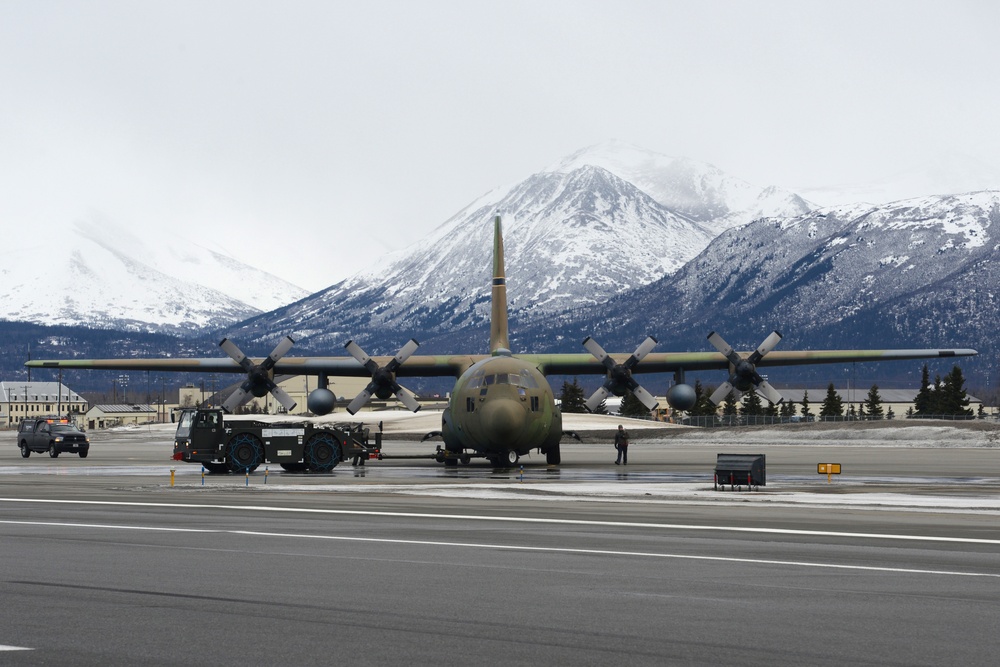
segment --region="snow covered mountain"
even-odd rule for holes
[[[701,223],[713,232],[713,237],[724,230],[761,217],[793,217],[816,207],[794,193],[774,186],[761,188],[723,172],[713,165],[685,158],[670,157],[617,141],[609,141],[577,152],[551,167],[549,171],[568,172],[587,164],[603,168],[634,185],[666,208]]]
[[[503,217],[509,303],[513,317],[524,321],[548,316],[569,308],[601,303],[624,290],[645,285],[677,270],[706,246],[723,229],[766,213],[771,215],[802,214],[810,205],[794,195],[756,187],[727,176],[710,165],[661,156],[622,144],[610,143],[582,151],[509,188],[497,189],[470,204],[411,249],[304,300],[247,323],[238,336],[253,339],[284,331],[332,344],[350,337],[379,340],[384,332],[401,341],[409,337],[426,338],[486,321],[488,316],[493,214]]]
[[[18,251],[8,253],[0,270],[0,319],[47,324],[85,325],[100,328],[171,332],[185,336],[205,328],[224,326],[305,296],[306,291],[219,252],[166,233],[141,236],[103,220],[95,219],[75,223],[70,228],[40,237],[36,235],[12,244]]]
[[[650,333],[676,350],[708,350],[705,335],[714,329],[739,349],[753,349],[775,327],[785,335],[782,347],[845,349],[893,347],[970,347],[980,350],[980,358],[962,361],[963,367],[996,364],[1000,310],[1000,190],[954,195],[923,197],[880,206],[860,205],[824,208],[792,218],[759,220],[724,233],[676,274],[620,296],[603,305],[562,314],[557,325],[568,339],[592,335],[621,349],[630,349]],[[554,349],[550,321],[534,323],[520,332],[520,346]]]

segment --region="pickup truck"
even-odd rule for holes
[[[28,458],[32,452],[48,452],[50,457],[55,458],[61,453],[65,452],[76,453],[82,458],[86,458],[89,452],[90,441],[88,436],[67,419],[51,418],[30,418],[20,421],[17,438],[22,458]]]

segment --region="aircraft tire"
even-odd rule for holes
[[[519,454],[514,450],[508,450],[504,462],[509,466],[513,466],[517,464],[519,459]]]
[[[253,435],[245,432],[236,434],[227,444],[227,458],[230,471],[243,474],[253,472],[263,460],[264,452],[261,442]]]
[[[22,458],[28,458],[31,453],[31,449],[27,446],[26,442],[22,442],[19,446]]]
[[[559,465],[561,462],[561,455],[560,450],[558,445],[550,448],[546,451],[546,463],[549,465]]]

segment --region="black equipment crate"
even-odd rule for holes
[[[724,488],[727,484],[732,488],[747,485],[749,489],[766,485],[766,477],[765,454],[732,454],[718,453],[715,471],[714,488]]]

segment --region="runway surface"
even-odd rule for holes
[[[201,476],[199,467],[169,461],[170,431],[157,429],[134,433],[94,433],[91,456],[21,457],[0,433],[0,592],[0,660],[5,664],[388,664],[700,664],[736,661],[751,664],[993,664],[1000,644],[994,625],[1000,611],[1000,456],[993,432],[949,431],[818,436],[819,431],[669,436],[636,440],[627,470],[612,465],[614,450],[600,439],[564,447],[564,465],[554,469],[530,458],[519,468],[498,470],[479,462],[453,470],[423,460],[378,460],[358,469],[342,464],[329,475],[293,475],[276,470],[245,476]],[[716,452],[731,449],[766,452],[769,484],[756,492],[714,491],[710,476]],[[815,463],[839,457],[846,473],[830,483],[815,473]],[[386,442],[385,451],[414,454],[428,445]]]

